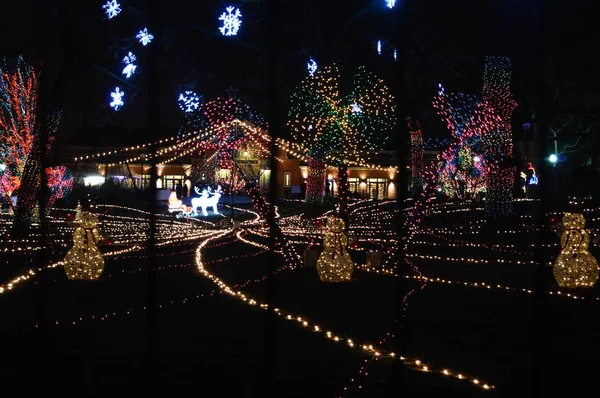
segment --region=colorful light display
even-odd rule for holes
[[[64,166],[60,166],[52,168],[46,168],[47,182],[50,192],[50,197],[46,209],[48,213],[51,209],[56,199],[63,198],[69,195],[73,187],[73,177],[70,169]]]
[[[239,9],[232,6],[226,7],[226,12],[220,15],[218,19],[224,23],[219,29],[222,35],[227,36],[236,36],[241,26],[241,19],[242,15]]]
[[[332,164],[338,167],[345,167],[353,162],[366,163],[365,158],[385,144],[395,124],[393,97],[384,82],[363,67],[358,68],[348,94],[343,95],[339,87],[340,78],[338,69],[336,65],[317,70],[314,74],[304,79],[292,95],[288,121],[294,140],[306,149],[303,155],[308,159],[307,202],[318,202],[322,200],[326,175],[323,171],[326,159]],[[341,185],[338,194],[346,198],[350,194]]]
[[[418,121],[409,124],[411,148],[412,174],[412,184],[411,188],[413,195],[418,195],[422,193],[425,185],[423,155],[424,155],[423,140],[422,133]]]
[[[511,59],[503,56],[488,56],[485,60],[483,95],[483,102],[487,112],[491,113],[481,135],[488,170],[487,179],[486,214],[492,216],[509,215],[513,213],[513,197],[512,192],[516,169],[513,164],[513,147],[511,121],[513,112],[517,105],[510,92],[511,72]]]
[[[481,127],[483,120],[479,117],[481,108],[476,97],[460,93],[456,94],[446,92],[441,84],[438,94],[434,99],[433,104],[451,132],[453,142],[439,155],[436,176],[436,183],[443,193],[452,198],[463,199],[472,199],[477,195],[486,191],[486,174],[487,170],[480,142]],[[479,162],[474,162],[474,158],[479,158]]]
[[[0,68],[0,111],[0,162],[3,166],[2,175],[0,179],[0,189],[4,195],[9,195],[20,187],[27,160],[32,151],[35,135],[35,131],[37,100],[37,93],[39,82],[39,72],[25,63],[22,57],[18,57],[16,66],[11,68],[6,65]]]

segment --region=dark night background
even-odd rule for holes
[[[515,114],[514,123],[518,127],[531,116],[532,105],[540,95],[539,83],[543,81],[548,95],[553,98],[553,115],[574,111],[593,126],[585,141],[595,163],[596,122],[599,100],[597,95],[600,60],[593,11],[588,1],[495,0],[491,1],[403,1],[405,15],[401,18],[386,8],[381,0],[321,1],[281,1],[281,55],[277,61],[281,75],[278,100],[280,121],[284,121],[290,94],[306,74],[306,62],[311,55],[321,66],[336,62],[342,67],[342,75],[350,75],[355,66],[365,64],[396,90],[398,69],[392,56],[395,24],[401,19],[408,27],[407,45],[397,50],[405,55],[403,95],[399,99],[406,112],[421,120],[425,137],[449,135],[432,108],[431,101],[440,81],[448,91],[480,93],[485,55],[509,55],[513,61],[513,91],[520,105]],[[114,125],[122,142],[144,142],[148,105],[148,47],[142,47],[133,36],[148,25],[159,54],[161,136],[173,136],[184,121],[175,99],[181,90],[192,89],[211,101],[231,86],[237,88],[242,99],[265,116],[269,116],[269,22],[266,1],[248,0],[230,3],[241,8],[243,22],[238,37],[223,37],[218,30],[218,17],[230,2],[172,0],[161,4],[162,33],[148,24],[147,2],[139,0],[121,1],[122,13],[109,21],[101,8],[103,1],[50,0],[49,9],[55,13],[46,16],[53,35],[43,37],[50,46],[43,74],[66,111],[58,133],[55,152],[67,143],[86,142],[104,122]],[[39,34],[34,16],[36,12],[34,0],[5,3],[0,31],[0,54],[10,59],[22,53],[32,65],[39,65],[41,60]],[[121,78],[121,59],[130,48],[138,58],[138,70],[132,79],[125,81]],[[117,113],[108,107],[109,93],[116,85],[125,91],[126,105]],[[377,40],[383,40],[383,54],[378,56],[375,49]],[[543,43],[536,39],[536,34],[543,31]],[[285,130],[276,134],[285,137]]]

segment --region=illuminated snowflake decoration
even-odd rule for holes
[[[381,41],[379,41],[381,40],[377,41],[377,51],[379,55],[381,55],[382,47]]]
[[[144,30],[140,30],[136,37],[143,46],[145,46],[151,42],[154,38],[154,36],[153,35],[149,33],[147,28],[142,29]]]
[[[314,128],[313,127],[311,123],[308,127],[308,131],[310,131]]]
[[[128,79],[132,76],[135,71],[137,67],[135,64],[136,59],[135,55],[131,52],[129,52],[128,55],[123,58],[124,67],[122,71],[122,74]]]
[[[186,91],[180,94],[178,100],[179,106],[181,110],[187,113],[192,112],[198,109],[200,105],[201,99],[195,92],[191,91]]]
[[[223,26],[219,28],[221,33],[226,36],[232,36],[237,35],[239,29],[241,25],[241,19],[242,15],[239,9],[232,6],[228,6],[225,11],[218,19],[223,22]]]
[[[121,12],[120,4],[117,3],[117,0],[109,0],[102,7],[105,11],[108,17],[108,19],[111,19],[116,16]]]
[[[318,66],[315,60],[311,58],[310,57],[308,64],[307,62],[307,67],[308,71],[311,76],[314,75],[315,71],[317,70]]]
[[[396,0],[386,0],[386,6],[391,9],[395,6],[396,2]]]
[[[362,113],[362,107],[358,104],[355,102],[351,104],[351,110],[354,114],[358,114]]]
[[[120,107],[124,105],[122,98],[123,97],[125,93],[121,91],[119,87],[116,87],[114,93],[113,91],[110,95],[112,99],[112,100],[109,105],[116,111],[118,111]]]

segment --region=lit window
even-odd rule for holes
[[[285,187],[289,187],[291,184],[291,173],[289,172],[285,172],[284,179],[284,185]]]

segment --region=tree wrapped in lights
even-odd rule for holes
[[[588,232],[584,229],[585,223],[585,218],[583,214],[573,213],[565,213],[562,222],[564,229],[560,237],[561,245],[562,249],[554,265],[553,272],[555,279],[559,286],[571,288],[590,288],[594,286],[598,278],[599,269],[597,261],[594,257],[588,250],[590,239]]]
[[[10,67],[5,64],[4,68],[0,67],[0,163],[4,165],[1,187],[3,193],[9,195],[20,187],[26,163],[32,151],[35,135],[35,128],[37,97],[37,93],[39,82],[39,73],[25,63],[23,59],[19,57],[14,67]]]
[[[307,202],[319,202],[323,198],[325,178],[325,163],[338,166],[340,214],[347,224],[347,209],[349,196],[347,180],[348,164],[352,162],[365,164],[366,155],[382,148],[394,127],[395,122],[393,97],[384,82],[363,67],[359,67],[355,75],[349,92],[344,96],[339,88],[340,80],[338,67],[334,66],[320,69],[305,78],[297,88],[291,98],[288,125],[292,132],[294,140],[304,148],[308,163],[307,193],[306,198]]]
[[[480,101],[474,96],[461,93],[447,93],[441,85],[437,95],[434,99],[433,104],[451,132],[453,141],[439,156],[437,184],[445,194],[452,198],[463,199],[469,199],[486,190],[485,177],[487,170],[481,142],[481,130],[489,117]]]
[[[73,187],[73,177],[70,169],[64,166],[58,166],[53,168],[46,168],[47,182],[50,193],[50,197],[46,209],[46,214],[48,214],[56,199],[63,198],[69,195]]]
[[[91,280],[99,279],[104,267],[104,261],[98,245],[101,238],[97,227],[98,219],[96,215],[88,211],[83,210],[79,202],[76,211],[75,221],[78,225],[74,231],[73,240],[73,246],[68,252],[64,260],[64,268],[68,278],[72,280],[76,279]]]
[[[354,269],[354,265],[350,256],[347,250],[348,243],[348,239],[344,231],[345,227],[344,221],[340,218],[329,216],[324,229],[324,240],[323,244],[324,248],[317,261],[316,267],[322,282],[342,282],[350,280]]]
[[[424,175],[424,161],[423,159],[424,151],[422,133],[418,121],[414,123],[409,123],[411,150],[412,176],[412,186],[411,188],[413,195],[418,195],[422,193],[425,184]]]
[[[500,215],[509,215],[513,213],[513,189],[516,169],[513,163],[513,142],[511,124],[513,112],[517,105],[510,92],[511,72],[511,59],[504,56],[488,56],[485,60],[483,95],[483,101],[487,109],[491,111],[495,117],[491,118],[487,128],[482,131],[482,140],[487,162],[487,193],[485,211],[487,215],[495,216]]]

